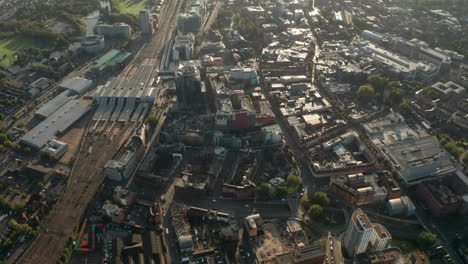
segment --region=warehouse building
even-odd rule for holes
[[[93,81],[80,77],[73,77],[67,79],[62,82],[59,86],[65,89],[70,90],[77,94],[82,94],[90,89],[93,83]]]
[[[44,119],[47,118],[57,111],[58,109],[73,99],[73,92],[69,90],[66,90],[61,93],[51,100],[50,100],[36,111],[35,114],[37,116]]]
[[[93,82],[87,79],[79,77],[73,77],[65,80],[58,86],[66,90],[64,91],[51,100],[50,100],[36,111],[35,114],[37,117],[44,119],[48,117],[58,110],[61,107],[73,99],[78,94],[82,94],[87,91],[92,87]]]
[[[58,135],[63,133],[74,123],[78,120],[91,109],[90,105],[82,101],[73,99],[69,101],[62,106],[56,111],[35,127],[27,133],[21,138],[21,142],[25,144],[34,148],[39,149],[46,145],[50,141],[55,139]]]

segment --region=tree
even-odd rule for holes
[[[390,92],[389,98],[391,105],[397,105],[401,103],[404,95],[404,90],[403,90],[400,88],[393,88]]]
[[[0,79],[2,79],[6,77],[6,72],[0,69]]]
[[[152,114],[150,114],[148,118],[148,124],[149,124],[151,129],[154,129],[156,126],[158,122],[158,117],[156,115]]]
[[[407,115],[411,112],[411,107],[409,103],[407,102],[409,101],[404,101],[400,103],[399,107],[399,111],[401,114],[406,116]]]
[[[323,213],[323,209],[320,205],[316,204],[313,204],[309,209],[307,212],[307,216],[308,216],[313,219],[316,219],[320,217]]]
[[[8,140],[8,136],[4,133],[0,133],[0,144]]]
[[[279,198],[283,198],[287,196],[288,194],[288,189],[286,187],[282,186],[283,187],[278,187],[276,190],[276,196]]]
[[[360,86],[357,93],[358,97],[362,102],[366,103],[372,99],[373,99],[375,92],[374,88],[372,86],[368,85],[364,85]]]
[[[436,243],[437,237],[436,235],[430,232],[422,232],[418,235],[417,242],[421,248],[426,249],[430,247]]]
[[[287,188],[288,194],[291,194],[297,191],[302,185],[302,180],[299,176],[291,174],[287,177]]]
[[[264,199],[269,197],[271,188],[269,184],[265,183],[260,183],[256,188],[255,193],[257,198]]]
[[[31,66],[31,70],[35,72],[44,73],[49,74],[47,73],[52,73],[54,70],[51,66],[42,64],[32,64]]]
[[[368,83],[371,84],[374,89],[380,92],[384,92],[383,91],[387,86],[388,82],[387,79],[379,75],[372,75],[367,78]]]
[[[3,146],[8,149],[13,149],[15,145],[9,140],[7,140],[3,142]]]
[[[18,212],[20,212],[24,210],[25,206],[25,204],[23,203],[18,203],[20,202],[14,204],[14,210]]]
[[[26,154],[30,154],[32,151],[30,147],[25,147],[23,150],[24,153]]]
[[[51,154],[49,157],[49,159],[53,162],[59,161],[58,160],[58,158],[55,154]]]
[[[47,158],[48,156],[48,155],[44,150],[40,150],[39,152],[39,156],[42,158]]]
[[[315,192],[310,199],[313,203],[318,204],[322,206],[326,206],[330,205],[330,200],[327,194],[323,192]]]

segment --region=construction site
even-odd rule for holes
[[[78,225],[88,205],[101,185],[105,177],[102,172],[106,162],[118,154],[120,149],[131,136],[143,123],[153,104],[159,105],[158,98],[159,88],[155,86],[155,77],[160,54],[164,44],[172,38],[178,11],[183,1],[165,1],[160,12],[161,16],[159,29],[155,33],[152,38],[135,56],[132,62],[116,77],[112,78],[103,86],[94,91],[95,107],[83,117],[88,124],[65,189],[63,194],[48,218],[42,221],[43,228],[35,240],[17,263],[55,263],[60,256],[67,241]]]

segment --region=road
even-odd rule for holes
[[[79,223],[84,213],[87,206],[92,199],[99,188],[104,178],[102,171],[105,164],[108,160],[112,159],[126,141],[134,129],[134,124],[124,124],[115,127],[117,133],[105,133],[99,134],[87,133],[82,142],[76,161],[70,174],[68,183],[62,196],[57,203],[50,215],[49,220],[43,220],[45,226],[27,251],[17,263],[55,263],[61,255],[66,242]],[[175,26],[175,21],[182,2],[183,1],[164,1],[160,19],[161,23],[159,28],[151,40],[135,57],[129,66],[143,62],[146,59],[154,59],[158,65],[159,55],[164,45],[172,36]]]
[[[215,200],[208,197],[204,198],[194,197],[187,195],[176,194],[173,200],[177,203],[183,204],[187,206],[192,206],[215,210],[227,213],[237,218],[242,218],[251,214],[254,209],[264,217],[269,218],[290,217],[291,213],[288,204],[284,202],[271,202],[255,201],[251,199],[235,199],[219,198]]]

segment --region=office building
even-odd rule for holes
[[[193,33],[197,33],[200,31],[202,19],[199,13],[183,13],[181,15],[180,13],[177,19],[177,32],[181,34]]]
[[[81,44],[81,49],[90,54],[96,54],[102,50],[104,49],[105,45],[104,36],[100,35],[93,35],[85,38],[85,39]]]
[[[43,149],[46,154],[50,156],[53,155],[58,158],[60,158],[67,152],[68,148],[68,144],[54,139],[49,142],[44,149]]]
[[[175,37],[175,41],[173,46],[172,48],[172,52],[173,60],[176,62],[180,60],[191,60],[193,55],[194,48],[195,42],[195,38],[193,34],[191,33],[187,33],[189,34],[180,34]]]
[[[132,35],[132,31],[130,25],[129,25],[125,23],[117,23],[112,25],[106,24],[101,24],[97,26],[97,32],[99,35],[103,35],[106,37],[117,38],[130,39]]]
[[[200,61],[185,61],[180,64],[178,71],[176,73],[176,90],[177,98],[178,102],[182,108],[189,108],[198,104],[203,101],[203,96],[205,89],[204,84],[201,80],[200,69]]]
[[[141,10],[139,14],[140,26],[140,27],[142,34],[149,35],[153,34],[155,29],[155,23],[153,18],[148,10]]]

